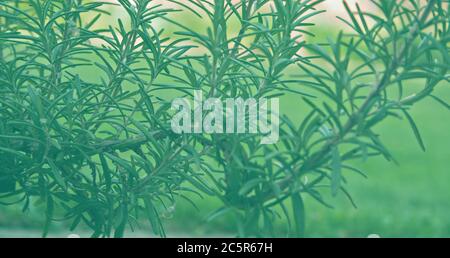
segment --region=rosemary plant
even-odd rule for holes
[[[25,212],[31,204],[45,206],[45,236],[52,221],[70,221],[72,231],[81,225],[91,228],[93,237],[123,237],[126,230],[137,228],[145,217],[156,235],[165,236],[162,218],[164,214],[172,212],[175,202],[192,201],[190,192],[212,196],[223,202],[223,207],[211,214],[211,219],[227,213],[235,213],[238,236],[270,236],[275,234],[275,221],[282,215],[289,221],[288,236],[305,236],[305,208],[303,200],[306,195],[329,207],[325,194],[344,194],[353,202],[346,189],[345,172],[365,173],[350,165],[350,161],[382,155],[388,160],[394,159],[376,134],[375,126],[390,118],[403,118],[411,127],[420,147],[426,147],[409,109],[424,98],[432,98],[449,109],[449,104],[433,93],[435,88],[449,85],[450,44],[450,9],[448,0],[371,0],[378,10],[371,12],[357,7],[355,12],[343,1],[349,19],[340,19],[350,27],[335,38],[320,44],[306,41],[305,36],[314,33],[312,18],[323,13],[317,7],[324,0],[166,0],[118,0],[114,7],[123,9],[128,17],[115,20],[106,10],[110,4],[84,0],[8,0],[0,2],[0,203],[6,205],[22,205]],[[221,99],[242,97],[271,98],[287,95],[305,103],[304,118],[299,124],[286,115],[282,117],[279,144],[259,145],[261,136],[248,134],[175,134],[170,128],[171,104],[166,92],[173,96],[193,95],[194,90],[200,90],[207,96]],[[191,28],[179,21],[180,15],[201,21],[208,28],[204,31]],[[420,82],[423,88],[409,87],[411,81]],[[107,26],[100,25],[104,17],[109,18]],[[165,26],[173,28],[174,32],[165,32]]]

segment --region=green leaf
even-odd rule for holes
[[[232,208],[224,206],[214,211],[207,215],[206,221],[209,222],[213,221],[214,220],[219,217],[220,217],[229,212],[232,211]]]
[[[253,179],[245,183],[241,188],[238,193],[239,195],[243,196],[249,193],[257,186],[261,183],[266,181],[260,178],[255,178],[257,179]]]
[[[339,190],[341,186],[342,174],[341,175],[342,167],[341,159],[338,147],[334,147],[332,152],[331,169],[332,170],[331,177],[331,185],[332,195],[335,196],[337,195]]]
[[[147,198],[144,199],[145,205],[147,218],[149,221],[153,231],[156,235],[160,235],[161,234],[160,230],[160,226],[159,217],[155,207],[152,202],[152,201]]]
[[[408,121],[412,128],[414,134],[418,143],[423,151],[425,152],[426,150],[426,148],[422,138],[419,130],[414,120],[406,110],[402,109],[402,110],[406,117]]]
[[[127,206],[123,204],[119,207],[118,213],[119,212],[118,220],[118,224],[115,229],[114,236],[116,238],[122,238],[124,235],[128,219],[128,213]]]
[[[300,194],[301,193],[293,193],[291,197],[293,207],[294,219],[296,227],[296,233],[297,237],[304,237],[305,235],[305,219],[306,221],[305,214],[305,208],[303,200]]]
[[[31,161],[31,158],[30,158],[26,155],[23,153],[19,151],[13,150],[8,148],[0,147],[0,153],[3,152],[5,152],[13,155],[16,156],[16,157],[26,161]],[[1,153],[0,155],[2,155]]]
[[[31,102],[35,109],[38,113],[37,116],[34,116],[35,122],[40,125],[41,123],[40,119],[44,117],[44,110],[41,99],[40,98],[36,93],[32,87],[28,87],[28,94],[30,97]]]
[[[431,97],[436,101],[446,108],[446,109],[450,110],[450,104],[447,103],[443,100],[438,97],[434,96],[435,95],[430,95],[430,97]]]
[[[131,165],[127,161],[123,159],[113,155],[109,153],[105,153],[105,157],[106,155],[108,158],[116,163],[129,172],[130,174],[135,175],[136,175],[136,172]]]
[[[103,171],[104,175],[105,184],[107,192],[111,190],[112,180],[112,173],[103,154],[101,154],[99,155]]]
[[[67,185],[65,179],[64,179],[60,169],[58,168],[52,160],[48,159],[47,161],[51,169],[50,170],[52,173],[53,177],[58,184],[64,189],[67,189]]]
[[[48,236],[50,226],[53,219],[54,207],[54,203],[53,199],[49,194],[46,199],[46,209],[45,216],[46,218],[42,235],[44,238]]]

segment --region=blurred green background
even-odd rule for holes
[[[360,176],[351,174],[346,175],[349,190],[358,205],[357,210],[341,195],[335,198],[329,197],[328,202],[334,205],[334,209],[325,208],[306,196],[307,236],[312,237],[366,237],[371,234],[377,234],[383,237],[450,237],[450,112],[430,98],[413,107],[411,113],[419,126],[427,148],[425,153],[421,151],[407,122],[390,119],[376,130],[399,164],[389,163],[381,158],[371,159],[365,162],[359,160],[354,165],[366,172],[370,178],[365,179]],[[225,216],[209,222],[204,221],[208,214],[221,206],[216,200],[195,198],[198,210],[186,202],[179,202],[175,208],[175,213],[164,220],[168,231],[168,236],[206,237],[211,236],[232,236],[236,226],[232,216]],[[0,237],[12,236],[29,237],[40,236],[40,230],[43,224],[43,211],[35,207],[24,214],[18,207],[0,206]],[[294,96],[282,100],[281,112],[295,118],[301,111],[301,99]],[[328,36],[337,34],[338,28],[328,25],[312,30],[317,36],[314,40],[319,42]],[[66,236],[71,233],[64,230],[68,226],[54,223],[50,236]],[[449,84],[439,86],[436,95],[450,102]],[[146,231],[145,229],[127,236],[150,236],[150,231]],[[287,221],[279,221],[278,228],[283,229],[286,225]],[[190,22],[189,27],[198,26],[197,22]],[[88,233],[81,231],[77,234],[88,236]],[[414,83],[409,87],[419,87]]]

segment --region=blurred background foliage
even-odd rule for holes
[[[350,175],[346,178],[349,182],[348,190],[354,197],[358,208],[354,208],[341,194],[332,201],[334,208],[329,210],[305,196],[305,204],[307,211],[307,226],[308,237],[365,237],[371,234],[377,234],[383,237],[450,237],[450,112],[430,98],[412,107],[411,112],[421,130],[427,149],[425,153],[419,148],[407,123],[391,119],[377,128],[384,142],[396,159],[397,163],[389,163],[381,157],[352,163],[369,175],[368,181],[357,175]],[[232,215],[220,217],[205,224],[209,212],[220,207],[220,203],[212,198],[192,196],[198,209],[186,202],[179,202],[175,208],[175,212],[163,220],[168,229],[168,236],[229,236],[236,226]],[[39,236],[44,220],[42,215],[44,211],[37,207],[32,207],[24,215],[18,206],[0,206],[0,237],[9,236]],[[309,41],[323,42],[328,37],[333,37],[345,26],[334,16],[345,15],[340,1],[327,0],[322,5],[328,12],[313,19],[319,26],[310,28],[316,37],[308,37]],[[281,112],[295,120],[299,115],[302,104],[300,98],[288,97],[281,102]],[[108,11],[114,14],[108,18],[103,18],[97,26],[102,27],[115,19],[126,16],[121,9],[111,6]],[[191,28],[200,29],[205,25],[191,17],[179,17],[179,22]],[[49,236],[62,236],[70,234],[65,231],[66,225],[55,223]],[[437,95],[450,102],[447,85],[438,88]],[[280,220],[277,225],[280,229],[286,227],[286,221]],[[160,24],[166,27],[166,32],[170,33],[172,29],[170,24]],[[371,8],[368,1],[360,1],[365,8]],[[81,71],[92,76],[97,76],[91,70]],[[135,235],[148,235],[145,229]],[[171,5],[164,1],[160,1],[165,5]],[[81,227],[79,234],[84,234]]]

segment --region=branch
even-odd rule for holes
[[[387,68],[381,81],[377,83],[372,91],[358,110],[352,114],[340,133],[330,140],[317,152],[313,154],[309,160],[307,160],[299,170],[303,173],[318,168],[322,163],[328,159],[333,148],[343,140],[361,120],[367,112],[372,106],[373,100],[377,98],[382,90],[389,84],[390,78],[395,70],[397,69],[404,59],[409,45],[411,45],[418,35],[421,30],[421,26],[427,19],[431,12],[435,2],[435,0],[430,0],[427,4],[426,8],[419,19],[411,26],[409,35],[399,54],[393,59]],[[281,190],[285,190],[289,186],[291,181],[295,179],[299,174],[299,172],[286,177],[278,182],[278,184]],[[267,201],[275,197],[272,191],[268,191],[264,200]]]

